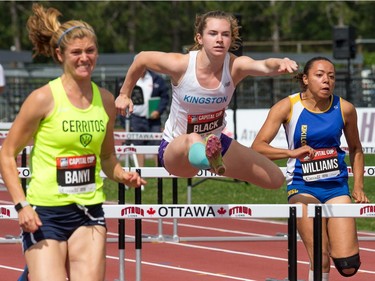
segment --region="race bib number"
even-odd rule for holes
[[[213,131],[222,126],[223,124],[225,109],[218,111],[210,113],[195,115],[188,115],[187,133],[197,133],[203,135],[204,135]]]
[[[59,192],[65,194],[75,194],[91,192],[95,190],[95,179],[96,155],[85,155],[83,156],[59,157],[56,158],[57,176],[57,180],[58,184]]]
[[[326,148],[322,149],[316,149],[314,158],[312,159],[304,158],[306,159],[300,159],[302,167],[302,171],[303,179],[307,182],[318,181],[316,180],[331,178],[338,176],[340,174],[337,151],[335,148]]]

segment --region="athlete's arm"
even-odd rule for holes
[[[276,136],[279,130],[281,125],[287,121],[290,113],[291,107],[289,98],[287,97],[275,104],[271,109],[268,115],[266,120],[261,128],[252,144],[252,148],[272,160],[291,158],[296,158],[308,156],[313,157],[313,150],[310,146],[305,146],[292,150],[280,148],[276,148],[270,145],[272,141]]]
[[[4,141],[0,153],[0,172],[14,204],[21,202],[26,200],[26,196],[19,181],[16,159],[21,150],[31,141],[33,136],[37,130],[42,119],[46,117],[52,109],[54,103],[48,84],[39,89],[34,91],[27,97],[10,129],[7,137]],[[41,224],[38,216],[30,206],[26,206],[20,210],[18,215],[21,228],[25,231],[31,232],[35,232]]]
[[[356,203],[368,203],[369,201],[367,197],[364,192],[364,157],[362,147],[359,136],[357,122],[357,115],[355,107],[350,103],[342,99],[341,104],[343,112],[345,125],[344,130],[345,137],[348,145],[349,151],[349,157],[352,168],[354,181],[353,189],[352,194],[353,198]]]
[[[146,184],[146,181],[141,178],[138,173],[134,172],[125,172],[117,158],[115,153],[114,140],[114,129],[113,131],[116,115],[116,111],[114,103],[114,97],[111,93],[104,89],[100,89],[102,98],[103,104],[107,113],[109,117],[109,121],[107,125],[106,135],[102,145],[101,152],[101,161],[102,169],[108,178],[117,182],[123,183],[130,187],[138,187]]]
[[[262,60],[255,60],[251,58],[246,56],[242,56],[238,57],[232,56],[233,63],[232,66],[232,74],[233,80],[236,85],[243,79],[248,76],[271,76],[289,73],[292,73],[298,70],[298,66],[296,62],[287,58],[282,59],[278,58],[270,58]]]
[[[143,51],[138,54],[129,68],[122,86],[119,95],[116,99],[116,108],[118,113],[122,115],[126,115],[126,109],[129,109],[129,113],[132,113],[133,109],[133,104],[130,98],[132,91],[138,80],[142,75],[146,69],[165,74],[169,76],[173,84],[177,84],[180,79],[183,75],[187,68],[189,55],[176,53],[169,53],[154,51]]]

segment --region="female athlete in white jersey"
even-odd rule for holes
[[[297,70],[297,63],[287,58],[282,59],[272,58],[261,60],[255,60],[246,56],[235,56],[228,51],[236,48],[236,40],[239,36],[237,21],[233,15],[220,11],[213,11],[197,17],[195,24],[195,44],[188,54],[158,52],[154,51],[142,52],[137,55],[127,74],[116,103],[118,113],[124,115],[128,109],[131,114],[133,107],[130,97],[133,87],[146,68],[170,76],[173,89],[171,111],[165,126],[164,135],[159,151],[159,159],[163,165],[171,174],[182,177],[193,177],[201,169],[210,169],[218,174],[252,183],[261,187],[274,189],[280,187],[284,181],[284,176],[278,167],[271,161],[249,148],[242,145],[222,133],[226,125],[225,116],[225,110],[229,104],[236,86],[247,76],[268,76],[293,72]]]

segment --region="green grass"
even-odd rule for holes
[[[277,190],[268,190],[249,184],[229,179],[217,180],[211,179],[193,178],[192,199],[192,204],[286,204],[287,200],[286,187],[284,186]],[[157,204],[157,179],[149,178],[145,189],[142,193],[142,203],[147,204]],[[167,178],[163,180],[163,204],[172,204],[172,179]],[[178,204],[187,204],[187,179],[178,179]],[[118,193],[117,184],[109,180],[105,180],[105,188],[108,200],[114,201],[118,201]],[[375,186],[374,177],[365,177],[365,191],[367,196],[371,202],[375,202]],[[357,225],[359,230],[375,231],[375,220],[371,218],[358,218]],[[125,192],[125,201],[129,203],[134,203],[134,190],[130,189]],[[365,166],[375,166],[375,155],[365,155]],[[277,164],[283,168],[285,165],[285,161],[277,161]],[[348,183],[352,186],[353,178],[351,176]],[[152,162],[145,163],[151,167]]]

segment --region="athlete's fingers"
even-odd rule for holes
[[[139,187],[139,186],[147,184],[147,182],[143,179],[141,178],[137,172],[126,172],[128,173],[124,174],[124,183],[129,186],[132,187]]]

